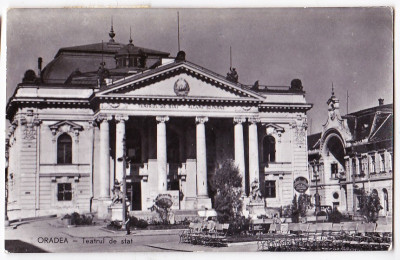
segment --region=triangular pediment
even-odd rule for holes
[[[266,125],[265,123],[265,127],[267,130],[267,132],[276,132],[281,133],[285,132],[285,129],[282,127],[276,124],[271,123],[267,123]]]
[[[84,127],[80,125],[70,121],[64,120],[66,121],[61,121],[54,124],[53,125],[49,125],[49,128],[53,131],[58,131],[59,129],[66,128],[76,130],[82,130],[83,128]]]
[[[232,100],[233,99],[263,100],[263,98],[256,93],[247,89],[243,88],[237,83],[230,82],[220,75],[214,73],[198,66],[187,62],[180,62],[162,66],[156,69],[148,71],[144,73],[135,75],[107,86],[108,87],[95,95],[99,97],[110,96],[137,97],[149,97],[172,98],[191,98]]]

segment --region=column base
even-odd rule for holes
[[[197,204],[196,202],[197,209],[203,209],[208,208],[206,209],[211,209],[212,207],[211,199],[207,197],[198,197],[196,200]]]
[[[111,214],[110,205],[112,204],[112,200],[107,198],[103,199],[98,199],[97,204],[97,217],[100,219],[109,219],[111,218]]]
[[[188,210],[197,209],[197,198],[195,197],[187,197],[184,199],[185,205],[183,209]]]
[[[249,213],[250,213],[247,207],[248,207],[248,206],[250,202],[250,198],[245,196],[242,197],[243,201],[242,211],[243,217],[244,215],[247,219],[249,217]]]

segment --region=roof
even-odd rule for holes
[[[319,146],[319,142],[321,137],[321,133],[322,132],[310,135],[307,136],[308,148],[308,150],[313,150],[318,148]]]
[[[386,105],[378,106],[354,112],[347,115],[342,118],[347,119],[348,125],[353,137],[353,141],[360,141],[366,139],[369,141],[376,141],[383,138],[392,139],[393,133],[393,104],[388,104]]]
[[[127,44],[119,49],[116,54],[117,56],[124,55],[130,55],[128,54],[134,55],[138,55],[142,54],[159,56],[168,57],[169,55],[169,53],[158,51],[141,47],[136,46],[132,44]]]
[[[387,104],[357,111],[341,117],[346,120],[354,142],[351,149],[358,152],[365,152],[374,147],[373,149],[382,148],[389,146],[393,146],[393,104]],[[321,135],[321,133],[316,133],[307,137],[308,143],[308,150],[310,151],[314,150],[318,147]]]
[[[70,77],[73,72],[78,71],[82,73],[93,72],[97,71],[101,62],[105,62],[105,68],[110,70],[116,68],[115,56],[118,55],[131,53],[143,53],[149,56],[168,57],[169,53],[136,46],[132,44],[124,44],[116,42],[104,42],[98,43],[60,48],[55,57],[42,71],[42,78],[44,83],[63,83]],[[148,66],[152,66],[156,61],[149,61]]]
[[[100,42],[102,43],[98,43],[83,45],[68,47],[60,48],[55,57],[55,58],[62,54],[62,53],[69,52],[77,53],[81,52],[86,53],[105,53],[114,54],[121,48],[125,46],[126,45],[121,43],[115,42]]]

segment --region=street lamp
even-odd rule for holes
[[[126,185],[126,165],[127,161],[126,154],[126,138],[124,134],[123,141],[123,156],[117,159],[120,163],[122,160],[123,166],[123,192],[122,205],[123,203],[122,212],[122,229],[127,230],[128,235],[130,233],[129,228],[129,226],[127,226],[127,220],[126,197],[127,192]]]
[[[352,178],[353,194],[353,219],[356,215],[356,196],[355,192],[356,186],[356,182],[355,177],[356,179],[355,172],[356,170],[354,166],[353,165],[353,161],[351,166],[352,166],[350,170],[352,174],[351,173]],[[354,153],[354,158],[357,158],[357,153]],[[348,160],[352,160],[350,156],[350,159]]]
[[[314,158],[313,163],[313,177],[315,178],[316,184],[315,202],[315,211],[316,213],[320,212],[320,196],[318,190],[318,173],[315,168],[316,166],[316,161]]]

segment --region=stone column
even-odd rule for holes
[[[117,179],[119,183],[122,183],[123,179],[123,161],[118,161],[118,159],[123,157],[123,152],[124,154],[123,147],[123,139],[125,136],[125,122],[130,118],[126,115],[117,115],[115,116],[116,124],[116,139],[115,154],[116,152],[115,161],[115,179]]]
[[[104,115],[99,115],[98,119],[100,123],[100,176],[99,180],[100,184],[100,199],[110,199],[110,163],[109,140],[109,123],[108,121],[112,119],[112,116]]]
[[[206,147],[205,124],[209,119],[206,117],[196,117],[196,124],[197,122],[196,131],[196,144],[197,166],[197,197],[204,198],[208,197],[207,184],[207,170]]]
[[[158,116],[156,117],[157,123],[157,153],[158,175],[158,190],[159,192],[166,191],[167,189],[167,153],[166,130],[166,123],[169,119],[169,117],[167,116]]]
[[[255,179],[259,180],[259,162],[258,145],[258,141],[257,124],[260,120],[257,118],[249,118],[250,125],[249,126],[249,182],[252,183]]]
[[[242,177],[242,185],[243,195],[245,195],[246,182],[245,173],[245,154],[244,150],[243,129],[243,123],[245,122],[245,118],[241,117],[238,117],[233,119],[234,123],[235,123],[234,130],[234,141],[235,157],[235,162],[239,169],[240,173]]]

